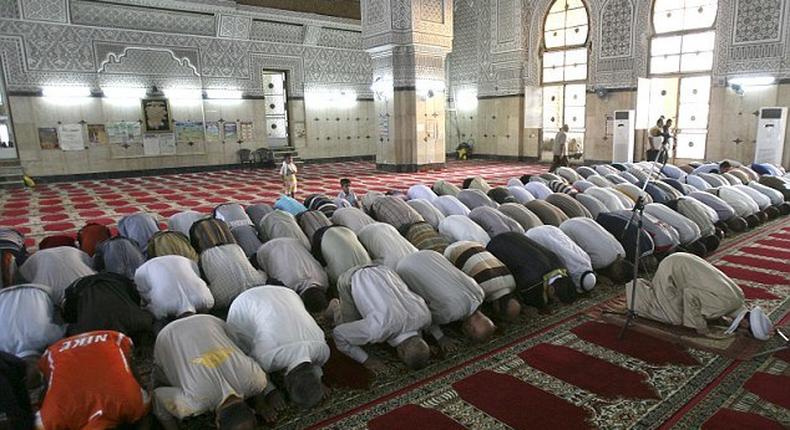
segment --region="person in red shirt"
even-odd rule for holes
[[[117,331],[93,331],[60,340],[49,347],[39,361],[39,368],[43,373],[46,389],[43,402],[36,418],[37,429],[58,430],[82,429],[87,430],[114,428],[122,424],[141,423],[146,426],[150,403],[148,393],[144,391],[133,373],[131,364],[133,343],[129,337]]]

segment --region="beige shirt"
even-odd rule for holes
[[[707,321],[726,316],[736,316],[744,307],[744,293],[732,280],[719,270],[701,258],[687,253],[675,253],[661,262],[651,283],[643,279],[638,280],[634,307],[638,315],[664,323],[692,328],[703,334],[708,333]],[[628,303],[631,303],[632,290],[629,284],[626,289]]]
[[[567,139],[567,136],[565,132],[561,130],[556,134],[553,144],[553,156],[562,156],[567,155],[567,147],[566,143]]]

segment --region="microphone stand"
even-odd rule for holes
[[[619,341],[624,339],[627,329],[633,324],[634,320],[638,318],[638,314],[635,309],[635,301],[637,290],[637,282],[641,257],[641,234],[643,227],[646,187],[652,178],[655,165],[651,163],[651,171],[649,176],[644,182],[643,186],[632,211],[631,217],[625,227],[621,239],[625,238],[632,223],[637,222],[633,267],[633,278],[631,284],[631,300],[627,303],[626,318],[624,323],[618,336]],[[658,155],[658,160],[663,160],[663,165],[658,169],[658,178],[668,161],[668,145],[664,144]]]

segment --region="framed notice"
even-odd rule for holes
[[[193,144],[204,140],[204,129],[203,122],[183,121],[175,121],[175,127],[177,139],[177,142],[187,144],[191,143]]]
[[[88,124],[87,127],[88,141],[91,146],[103,145],[107,145],[109,141],[108,135],[104,124]]]
[[[238,139],[237,122],[225,122],[223,125],[223,140],[226,142],[236,142],[240,139]]]
[[[48,150],[59,149],[59,144],[58,137],[57,128],[53,127],[47,127],[43,128],[38,128],[38,134],[39,138],[40,146],[42,150]]]
[[[85,149],[85,135],[83,125],[79,123],[75,123],[73,124],[61,124],[58,128],[58,136],[60,147],[63,151],[80,151]]]
[[[246,142],[250,142],[254,140],[254,132],[253,134],[254,129],[253,122],[239,122],[239,128],[240,140]]]
[[[214,121],[209,121],[211,122],[206,122],[205,131],[205,136],[206,142],[220,142],[220,127],[218,122]]]
[[[155,132],[167,133],[173,131],[172,127],[169,104],[167,98],[148,98],[142,100],[143,122],[144,131],[148,133]]]

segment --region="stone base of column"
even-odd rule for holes
[[[447,167],[445,163],[418,164],[382,164],[376,163],[376,169],[389,172],[405,173],[409,173],[433,170],[441,170]]]

